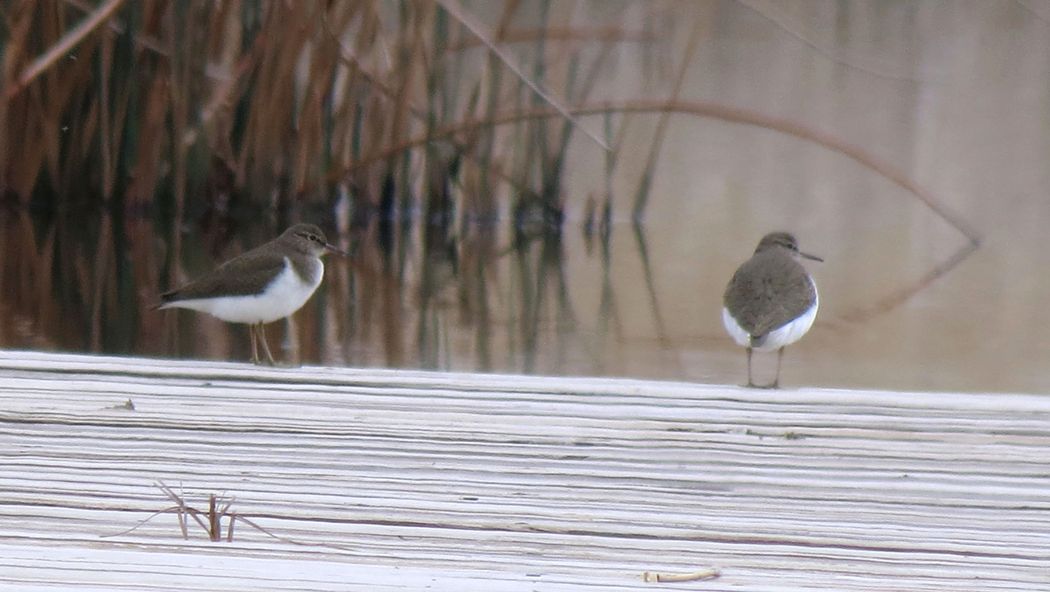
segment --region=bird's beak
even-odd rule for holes
[[[799,255],[804,258],[820,262],[821,262],[825,261],[820,257],[814,255],[799,251]]]
[[[346,251],[344,251],[329,243],[326,243],[325,246],[326,252],[331,252],[343,256],[350,256]]]

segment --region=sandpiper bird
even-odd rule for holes
[[[785,232],[772,232],[761,239],[752,257],[738,268],[725,291],[722,315],[725,328],[735,341],[747,349],[748,387],[756,387],[752,379],[751,363],[752,351],[767,352],[777,351],[777,374],[773,382],[760,388],[778,388],[783,349],[801,338],[811,327],[816,317],[819,301],[816,285],[798,259],[803,258],[819,261],[823,259],[800,251],[795,236]]]
[[[275,361],[268,347],[264,329],[265,324],[287,317],[302,307],[322,282],[324,267],[321,256],[330,251],[345,254],[329,243],[321,230],[312,224],[298,224],[289,228],[275,240],[248,251],[228,261],[209,273],[180,288],[161,295],[162,303],[157,308],[185,308],[207,313],[228,322],[249,324],[253,363],[261,364],[256,341],[260,341],[268,363],[274,365]]]

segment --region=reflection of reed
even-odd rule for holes
[[[442,224],[422,226],[423,248],[416,252],[397,246],[409,242],[410,234],[402,235],[398,243],[382,245],[377,224],[373,223],[359,231],[353,262],[330,258],[326,262],[326,281],[312,300],[272,335],[282,335],[284,359],[311,362],[323,361],[370,365],[486,369],[535,371],[541,362],[556,369],[572,344],[577,319],[569,297],[570,283],[565,274],[564,255],[558,233],[539,233],[515,242],[513,248],[497,249],[494,228],[476,227],[468,239],[457,243]],[[165,353],[223,359],[241,359],[243,330],[194,313],[183,315],[173,311],[163,334],[171,336],[183,328],[187,334]],[[501,324],[495,314],[512,318],[505,343],[493,333]],[[194,276],[213,265],[189,258],[192,266],[179,275]],[[494,359],[494,351],[508,349],[509,359]],[[474,336],[469,342],[462,341],[464,327]],[[225,248],[221,260],[240,250]],[[498,277],[508,272],[513,281],[501,282]],[[146,316],[169,314],[149,311]],[[156,327],[155,319],[144,324]]]
[[[511,281],[507,286],[508,293],[502,296],[506,303],[505,312],[509,319],[506,350],[510,358],[504,365],[516,371],[529,373],[537,371],[542,353],[549,354],[548,366],[556,368],[565,360],[565,340],[575,325],[575,315],[569,298],[560,236],[556,233],[539,233],[526,235],[519,233],[513,247],[512,255],[507,262],[512,266]]]
[[[675,351],[677,349],[667,332],[658,295],[653,269],[649,255],[648,242],[643,226],[636,223],[633,227],[637,249],[643,270],[645,283],[650,302],[650,307],[653,317],[653,323],[656,337],[662,348],[673,354],[669,357],[677,366],[678,358]]]
[[[471,328],[472,332],[471,348],[475,357],[475,368],[480,371],[491,371],[496,368],[493,358],[493,346],[492,333],[495,320],[492,313],[494,306],[490,301],[498,292],[498,274],[495,268],[497,261],[495,257],[496,233],[492,224],[474,226],[460,241],[461,265],[463,272],[457,285],[459,292],[458,324]],[[491,289],[496,283],[496,290]]]
[[[617,374],[632,366],[624,348],[624,322],[617,298],[616,275],[609,234],[599,240],[600,281],[596,308],[580,313],[573,303],[573,292],[584,287],[568,275],[561,234],[555,230],[519,234],[502,248],[496,225],[467,227],[463,236],[454,237],[447,226],[402,233],[393,243],[383,243],[377,221],[354,231],[353,260],[327,258],[325,282],[314,298],[288,322],[272,327],[271,338],[280,340],[282,358],[291,362],[528,372]],[[6,263],[0,269],[0,340],[4,346],[122,352],[229,360],[247,359],[246,330],[199,314],[151,311],[158,293],[166,286],[158,252],[173,257],[150,222],[139,218],[118,224],[103,217],[93,224],[71,224],[66,217],[58,224],[36,227],[27,215],[4,212],[0,255]],[[192,277],[248,247],[272,237],[273,228],[265,224],[247,234],[260,237],[233,244],[195,234],[183,243],[195,246],[171,261],[175,277]],[[641,262],[653,330],[664,351],[677,346],[663,315],[643,228],[638,227],[634,242]],[[847,322],[863,322],[896,306],[954,267],[976,248],[969,245],[917,282],[868,308],[842,316]],[[217,241],[214,256],[198,246]],[[425,237],[419,249],[412,246],[415,234]]]
[[[872,305],[847,312],[841,315],[842,319],[848,322],[862,323],[880,315],[887,313],[899,306],[957,267],[979,248],[979,242],[967,242],[942,262],[935,265],[916,281],[892,293],[880,298]]]
[[[452,200],[448,169],[457,166],[451,163],[446,165],[436,165],[429,171],[427,191],[431,194],[424,212],[422,260],[417,293],[418,313],[415,325],[418,362],[425,368],[438,369],[447,368],[447,360],[443,364],[442,355],[447,355],[445,315],[447,308],[441,287],[452,283],[457,274],[456,246],[452,234]],[[432,163],[443,163],[440,157],[435,156],[428,160]]]
[[[101,351],[102,343],[103,324],[102,320],[104,301],[108,295],[113,294],[113,279],[118,275],[115,271],[113,247],[114,236],[111,215],[102,215],[96,243],[92,287],[90,301],[90,338],[89,351],[97,352]],[[110,313],[116,307],[109,307],[106,312]]]
[[[597,328],[597,342],[594,347],[595,352],[596,370],[601,373],[608,372],[609,357],[604,349],[610,341],[621,341],[623,329],[613,283],[611,245],[609,233],[604,233],[600,242],[601,254],[602,276]],[[620,364],[620,359],[614,361]]]
[[[158,353],[163,350],[156,341],[161,332],[157,322],[141,322],[143,312],[154,302],[158,268],[153,252],[157,245],[152,239],[152,225],[140,220],[115,225],[113,217],[103,214],[87,216],[82,212],[62,212],[52,220],[36,222],[25,212],[4,209],[0,215],[0,246],[4,263],[0,268],[0,324],[4,346],[115,352],[137,351]]]
[[[30,217],[26,214],[0,207],[0,262],[0,294],[4,300],[0,304],[0,335],[5,346],[53,349],[60,347],[83,347],[82,343],[70,344],[64,331],[76,326],[79,320],[75,314],[64,312],[51,295],[54,289],[55,235],[53,227],[44,232],[43,238],[39,240]]]

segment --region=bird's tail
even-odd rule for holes
[[[158,310],[166,308],[170,303],[178,299],[178,294],[177,290],[173,290],[160,295],[160,302],[151,305],[150,310]]]

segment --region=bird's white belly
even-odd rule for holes
[[[752,347],[754,351],[763,352],[772,352],[798,341],[811,327],[815,320],[819,304],[819,297],[815,293],[816,297],[812,306],[804,313],[796,319],[769,333],[761,346]],[[723,308],[722,314],[723,318],[723,323],[727,331],[737,344],[743,347],[750,347],[751,335],[739,325],[727,309]]]
[[[262,294],[246,296],[228,296],[202,299],[186,300],[170,303],[165,307],[180,307],[207,313],[228,322],[241,323],[269,323],[289,316],[303,306],[319,285],[323,276],[323,266],[318,272],[316,282],[308,283],[303,281],[288,262],[283,271],[270,283]]]

